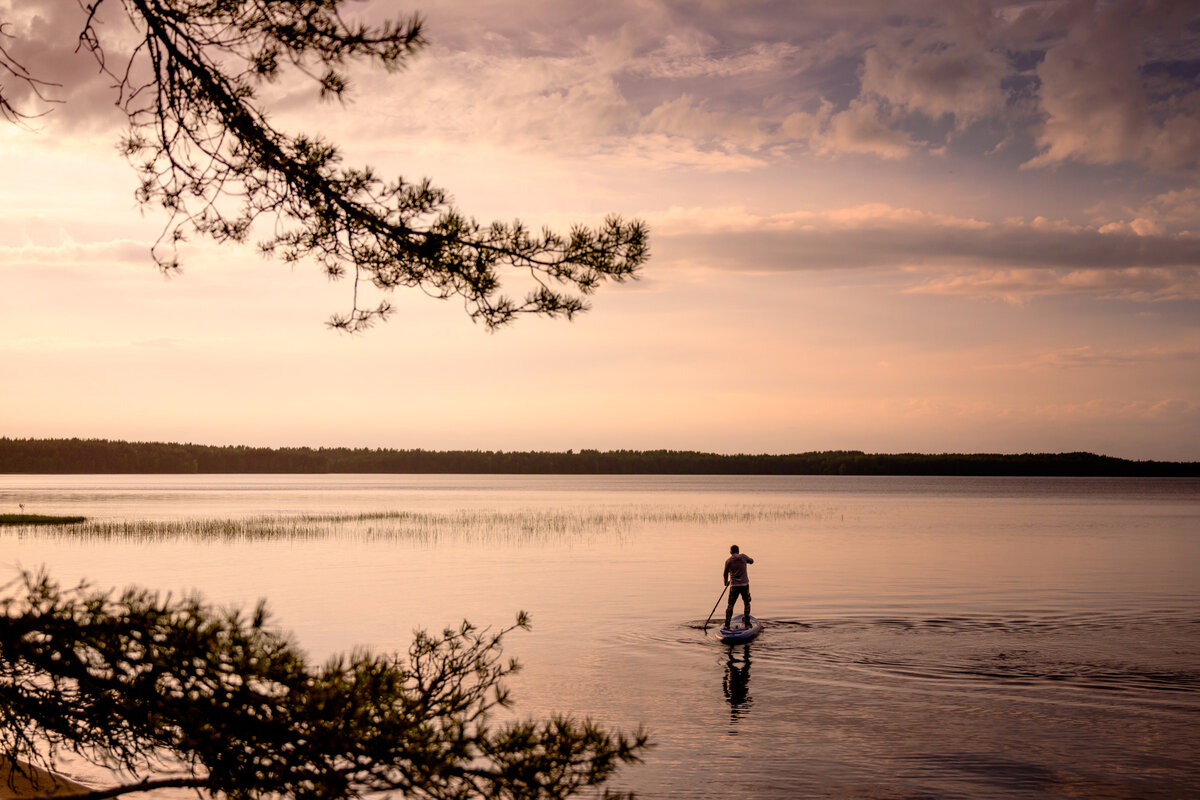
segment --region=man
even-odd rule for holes
[[[755,563],[752,558],[740,552],[737,544],[731,546],[730,551],[731,555],[725,562],[723,574],[724,584],[730,588],[729,598],[725,616],[725,628],[730,628],[734,607],[738,596],[744,597],[744,622],[748,628],[751,611],[751,601],[747,565]]]

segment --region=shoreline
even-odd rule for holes
[[[594,475],[830,475],[934,477],[1200,477],[1200,461],[1138,461],[1086,452],[1027,453],[869,453],[857,450],[837,450],[796,453],[720,453],[680,450],[612,450],[522,451],[394,449],[386,448],[213,446],[209,445],[93,439],[16,439],[0,436],[0,474],[507,474]]]

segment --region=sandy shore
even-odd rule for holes
[[[0,800],[13,800],[23,798],[51,796],[56,797],[66,797],[90,792],[89,788],[62,777],[54,775],[38,768],[26,765],[23,770],[14,772],[11,761],[0,761]]]

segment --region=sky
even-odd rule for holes
[[[0,125],[0,434],[228,444],[506,450],[679,449],[729,453],[780,453],[851,449],[872,452],[1092,452],[1132,459],[1200,460],[1200,6],[1190,2],[860,2],[485,0],[348,3],[348,16],[373,20],[420,12],[430,44],[398,73],[356,70],[346,103],[321,102],[311,84],[285,80],[262,93],[272,122],[289,133],[312,132],[338,142],[349,164],[370,164],[385,176],[430,177],[470,216],[565,228],[616,213],[649,224],[652,254],[637,281],[602,287],[574,322],[527,318],[494,333],[469,320],[460,303],[400,290],[391,320],[357,336],[331,331],[324,322],[351,307],[352,285],[326,279],[317,265],[266,260],[254,248],[195,241],[182,248],[183,274],[164,278],[148,254],[166,219],[135,202],[136,175],[115,148],[126,126],[109,79],[76,46],[80,10],[64,0],[0,0],[7,52],[47,82],[54,104],[38,106],[10,76],[0,74],[6,96],[50,112],[26,126]],[[100,26],[105,48],[118,55],[128,34],[115,17]]]

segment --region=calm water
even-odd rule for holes
[[[214,602],[248,604],[267,597],[277,619],[317,658],[358,645],[403,649],[415,627],[438,628],[464,619],[506,625],[520,608],[532,613],[534,628],[511,636],[508,649],[527,669],[511,683],[521,715],[571,711],[629,731],[644,723],[657,745],[644,764],[623,770],[613,785],[653,798],[1159,798],[1200,797],[1200,480],[431,476],[0,476],[0,512],[79,513],[111,526],[85,536],[40,529],[0,532],[0,571],[45,565],[64,583],[85,577],[102,586],[136,583],[177,592],[196,588]],[[757,642],[730,648],[700,630],[719,593],[722,561],[735,541],[750,556],[755,612],[767,625]],[[404,512],[403,516],[364,520],[337,518],[364,512]],[[243,527],[212,529],[208,519],[242,519]],[[285,535],[263,536],[263,514]]]

